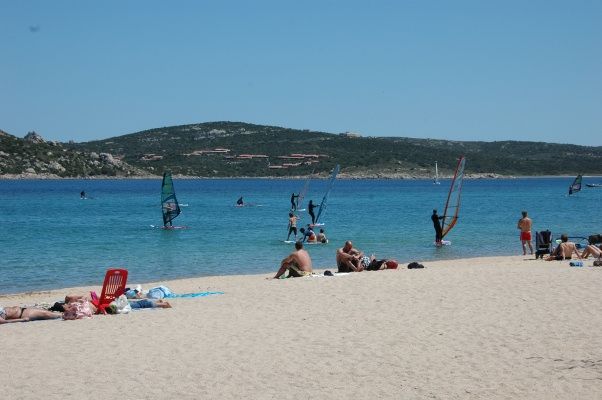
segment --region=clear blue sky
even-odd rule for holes
[[[485,0],[429,1],[283,1],[14,1],[0,1],[0,128],[19,137],[33,129],[49,140],[84,141],[110,137],[156,127],[221,120],[240,121],[330,132],[354,131],[373,136],[400,136],[462,140],[525,140],[602,145],[602,1],[489,1]]]

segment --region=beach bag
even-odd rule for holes
[[[80,299],[76,301],[65,305],[64,304],[63,320],[73,320],[87,318],[91,318],[92,314],[92,308],[89,301],[85,299]]]
[[[128,301],[127,297],[125,295],[121,295],[110,304],[115,306],[117,315],[118,314],[125,314],[129,313],[132,309],[131,306]]]
[[[417,269],[424,268],[424,265],[420,264],[416,262],[411,262],[413,263],[408,264],[407,268],[410,269]]]

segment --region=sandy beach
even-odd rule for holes
[[[514,256],[425,262],[424,270],[401,269],[350,274],[345,276],[266,280],[267,275],[209,277],[162,282],[175,292],[223,291],[224,295],[172,300],[173,309],[150,310],[74,321],[44,321],[1,325],[0,334],[2,341],[0,380],[4,399],[157,398],[199,399],[346,399],[602,399],[602,268],[570,268],[567,262],[537,262],[530,257]],[[0,296],[1,306],[59,301],[66,293],[85,293],[93,288],[71,288],[48,292]],[[141,283],[130,275],[129,284]],[[142,283],[146,289],[155,283]]]

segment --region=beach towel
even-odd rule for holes
[[[165,296],[165,298],[190,298],[203,297],[213,295],[220,295],[225,293],[223,292],[214,292],[206,291],[208,292],[188,293],[184,294],[180,294],[170,293],[170,295],[169,296]]]

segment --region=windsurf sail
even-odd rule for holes
[[[322,199],[318,212],[316,216],[316,224],[320,224],[321,218],[324,214],[326,210],[328,197],[331,190],[334,184],[334,182],[340,170],[340,166],[337,164],[333,170],[330,178],[327,190],[325,194]]]
[[[435,177],[433,183],[436,184],[440,184],[438,174],[438,168],[437,161],[435,161]]]
[[[459,213],[461,201],[461,194],[463,181],[465,162],[466,160],[464,156],[461,156],[458,162],[453,179],[452,180],[442,219],[442,239],[456,225]]]
[[[576,193],[580,191],[582,186],[582,176],[583,175],[579,174],[572,183],[569,188],[569,195],[575,194]]]
[[[180,214],[181,210],[176,197],[172,179],[170,170],[163,173],[163,176],[161,192],[161,201],[163,220],[164,226],[172,225],[172,220],[176,218]]]
[[[297,197],[296,202],[297,208],[301,208],[302,202],[304,198],[307,193],[309,187],[310,179],[311,175],[309,176],[308,176],[302,188]],[[312,173],[313,175],[313,170]]]

